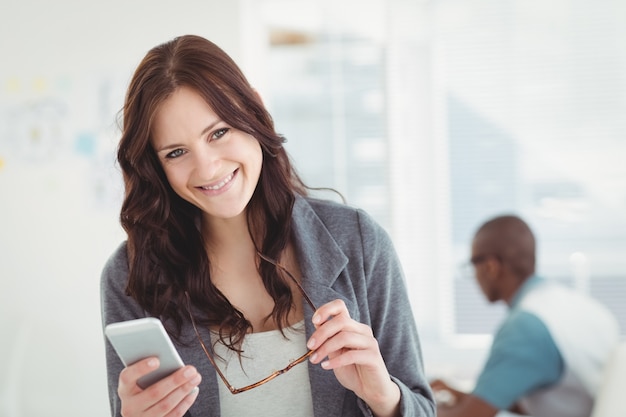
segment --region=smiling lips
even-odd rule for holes
[[[220,182],[214,185],[208,186],[204,186],[198,187],[204,190],[208,190],[215,191],[220,189],[230,182],[233,178],[235,174],[238,171],[234,171]]]

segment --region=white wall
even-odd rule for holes
[[[242,59],[241,23],[240,2],[217,0],[158,2],[147,0],[93,2],[74,0],[0,0],[0,199],[0,402],[0,417],[109,416],[99,300],[99,274],[108,256],[124,237],[117,220],[121,187],[113,156],[118,134],[114,118],[122,103],[124,90],[134,67],[149,48],[174,36],[186,33],[202,34],[220,45],[237,60]]]

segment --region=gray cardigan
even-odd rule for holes
[[[401,412],[403,416],[435,416],[435,407],[432,393],[425,377],[419,340],[407,293],[401,268],[391,241],[386,232],[364,211],[333,202],[297,197],[293,212],[293,239],[302,273],[303,286],[316,306],[338,298],[345,302],[352,318],[371,326],[390,374],[401,390]],[[124,289],[128,278],[127,246],[123,242],[106,263],[102,273],[101,288],[103,325],[146,316],[146,314],[133,299],[125,295]],[[332,372],[308,363],[315,417],[330,417],[372,415],[367,407],[356,395],[339,384]],[[198,344],[176,345],[185,364],[194,364],[203,377],[199,396],[190,411],[193,416],[219,416],[219,395],[216,374]],[[107,341],[106,352],[109,391],[112,415],[116,417],[120,416],[120,401],[117,393],[118,375],[124,367]],[[307,338],[314,332],[309,309],[304,309]],[[184,340],[194,340],[190,323],[185,324],[182,334]],[[205,340],[210,340],[208,334],[204,334]]]

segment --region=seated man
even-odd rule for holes
[[[495,335],[488,358],[470,395],[454,390],[441,380],[430,383],[435,392],[447,391],[450,401],[440,403],[437,417],[494,417],[500,409],[538,417],[589,417],[605,364],[619,340],[619,329],[615,319],[604,306],[592,299],[567,288],[547,281],[535,275],[535,239],[528,225],[516,216],[500,216],[488,221],[478,229],[473,240],[471,261],[479,287],[490,302],[504,301],[509,307],[508,314]]]

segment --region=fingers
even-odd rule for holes
[[[400,399],[400,391],[397,385],[392,381],[380,352],[380,348],[371,328],[351,318],[344,302],[340,300],[334,300],[320,307],[315,313],[312,319],[316,329],[311,336],[307,344],[308,348],[314,351],[310,358],[312,363],[320,363],[324,369],[332,370],[340,383],[367,403],[375,415],[390,415],[395,413]]]
[[[367,364],[378,358],[379,352],[377,341],[371,336],[347,330],[342,330],[333,334],[326,338],[322,336],[318,345],[311,357],[311,362],[316,363],[320,363],[324,358],[328,358],[321,363],[321,366],[326,369],[333,369],[352,364]]]
[[[430,384],[431,388],[436,391],[439,390],[449,390],[450,388],[445,382],[439,379],[436,379],[430,382]]]
[[[463,393],[452,388],[448,384],[443,381],[439,379],[436,379],[432,381],[431,380],[430,385],[434,393],[437,404],[441,407],[451,407],[457,404],[458,402],[464,395]]]
[[[438,406],[443,408],[455,406],[458,402],[458,397],[452,392],[446,389],[442,389],[440,390],[435,390],[434,392],[435,400]]]
[[[120,373],[118,392],[122,403],[121,412],[124,417],[144,416],[149,417],[182,417],[196,399],[198,394],[197,388],[201,381],[201,376],[193,366],[184,367],[165,378],[145,389],[141,389],[137,384],[138,379],[158,368],[159,362],[157,358],[148,358],[126,368]]]
[[[361,363],[366,363],[376,358],[379,354],[378,344],[374,337],[370,327],[354,320],[350,317],[345,303],[341,300],[334,300],[320,307],[313,316],[313,322],[317,329],[312,335],[307,344],[308,348],[315,351],[311,357],[312,363],[318,363],[328,356],[328,360],[322,361],[322,366],[327,369],[332,369],[350,364]]]
[[[436,379],[432,381],[431,380],[430,385],[432,390],[435,391],[448,391],[456,396],[464,395],[463,394],[463,393],[452,387],[452,386],[440,379]]]

